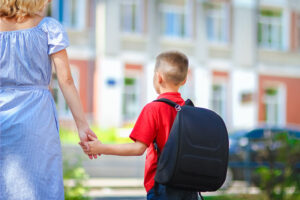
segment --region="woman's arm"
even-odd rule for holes
[[[90,129],[87,121],[84,114],[81,102],[80,101],[79,95],[74,84],[74,82],[71,73],[67,54],[66,50],[63,50],[58,52],[51,55],[51,58],[54,64],[60,88],[69,107],[71,111],[77,127],[79,136],[81,141],[85,146],[89,140],[88,135],[96,136]]]

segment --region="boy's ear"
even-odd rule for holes
[[[157,77],[158,83],[162,84],[161,83],[163,82],[163,78],[161,74],[158,72],[157,73]]]
[[[187,78],[185,78],[185,79],[181,84],[181,86],[185,84],[187,80]]]

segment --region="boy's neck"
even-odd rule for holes
[[[174,88],[160,88],[160,93],[158,94],[168,93],[173,92],[174,93],[178,93],[179,91],[179,87],[177,88],[178,87]]]

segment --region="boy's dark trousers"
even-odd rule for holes
[[[173,188],[169,187],[160,184],[156,187],[156,191],[155,192],[155,187],[150,190],[147,195],[147,200],[199,200],[198,193],[196,192],[187,191]]]

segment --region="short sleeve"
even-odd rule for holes
[[[150,103],[144,107],[136,122],[134,127],[130,135],[130,137],[133,141],[137,141],[141,142],[145,144],[149,147],[152,142],[153,144],[154,139],[155,139],[157,134],[155,113],[153,108]]]
[[[43,28],[46,33],[47,33],[48,41],[48,55],[58,52],[68,47],[69,45],[69,39],[67,33],[62,25],[56,20],[52,18],[48,17],[46,21],[43,25]]]

